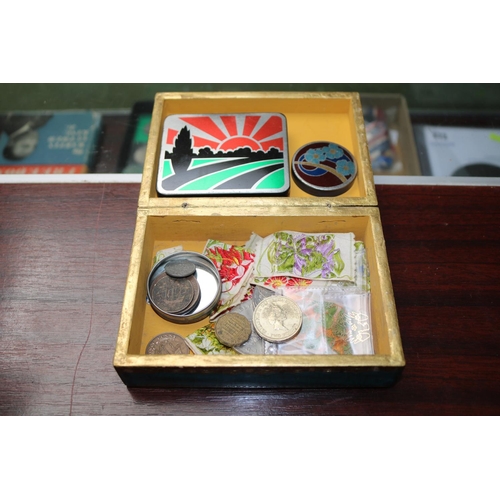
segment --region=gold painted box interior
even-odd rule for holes
[[[283,92],[215,93],[161,93],[156,95],[151,124],[139,200],[139,207],[168,207],[188,202],[199,206],[214,205],[231,206],[245,204],[249,206],[273,206],[285,200],[299,206],[321,206],[324,199],[313,196],[303,191],[291,180],[288,196],[272,197],[223,197],[175,198],[158,196],[156,189],[157,175],[163,124],[166,117],[173,114],[238,113],[280,113],[285,116],[287,123],[289,158],[304,144],[319,140],[339,143],[348,149],[354,156],[359,171],[351,187],[345,194],[329,198],[331,205],[342,206],[376,205],[377,203],[365,133],[361,102],[358,93],[307,93]]]
[[[381,222],[376,200],[358,94],[219,94],[158,94],[156,98],[139,202],[135,233],[113,366],[128,387],[272,387],[389,386],[396,382],[405,364]],[[149,341],[158,334],[170,331],[186,336],[208,323],[208,319],[189,325],[174,324],[160,318],[146,301],[146,284],[156,251],[179,245],[185,250],[201,252],[209,237],[233,244],[244,244],[254,232],[263,236],[282,230],[309,232],[352,232],[365,243],[371,281],[371,310],[375,355],[309,355],[263,356],[145,355],[145,349]],[[289,197],[216,197],[164,198],[156,196],[156,169],[163,119],[170,113],[275,112],[284,113],[287,118],[290,154],[303,143],[324,139],[339,142],[352,150],[358,162],[358,182],[344,195],[334,198],[314,198],[292,186]]]

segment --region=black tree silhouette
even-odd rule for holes
[[[179,132],[175,140],[174,146],[172,151],[172,155],[175,156],[192,155],[193,151],[192,150],[192,141],[190,132],[185,125]]]

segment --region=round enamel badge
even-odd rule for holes
[[[316,196],[337,196],[347,191],[351,186],[357,174],[356,163],[352,154],[344,147],[335,143],[322,141],[305,144],[295,153],[292,159],[292,171],[295,182],[303,191]]]

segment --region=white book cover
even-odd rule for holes
[[[436,176],[459,176],[496,177],[500,176],[500,129],[473,128],[463,127],[450,127],[419,125],[414,127],[422,168],[425,174]]]

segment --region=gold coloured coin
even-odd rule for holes
[[[215,334],[220,343],[229,347],[233,347],[241,344],[245,342],[249,339],[251,332],[251,323],[246,317],[241,314],[228,312],[218,319],[215,326]]]
[[[146,354],[153,355],[178,354],[190,354],[190,349],[182,336],[171,332],[167,332],[156,336],[149,342],[146,348]]]
[[[268,342],[277,343],[283,342],[293,337],[299,332],[302,325],[302,312],[299,306],[289,298],[275,295],[262,300],[256,307],[253,316],[253,322],[256,330],[259,335]]]

